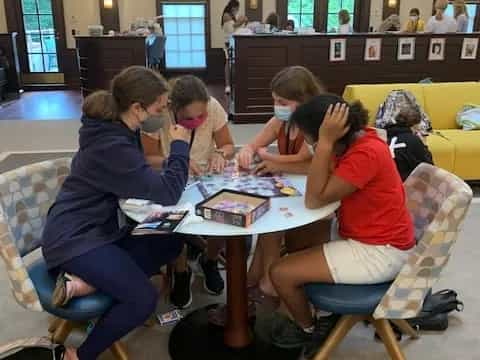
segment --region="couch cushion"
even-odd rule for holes
[[[346,101],[351,102],[359,99],[369,112],[369,121],[373,126],[375,123],[375,118],[380,105],[386,100],[386,98],[391,91],[403,89],[412,92],[416,98],[419,105],[424,108],[423,84],[375,84],[373,85],[348,85],[345,89],[343,96]]]
[[[465,180],[480,180],[480,130],[474,131],[452,130],[442,130],[441,134],[447,138],[455,147],[455,152],[454,173],[458,176]]]
[[[462,109],[463,105],[469,103],[480,104],[480,83],[474,82],[466,82],[462,83],[447,83],[425,84],[424,89],[425,110],[431,119],[433,128],[438,130],[447,129],[457,129],[456,118],[457,113]]]
[[[450,172],[454,172],[455,164],[455,148],[454,143],[445,138],[441,133],[436,134],[432,134],[427,137],[427,144],[429,148],[432,153],[435,165]]]

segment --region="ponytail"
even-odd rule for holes
[[[118,119],[117,107],[112,94],[110,92],[103,90],[92,93],[88,96],[84,101],[82,108],[83,114],[89,118],[106,120],[113,121]]]

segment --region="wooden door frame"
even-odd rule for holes
[[[4,0],[4,4],[7,23],[7,29],[9,33],[17,32],[17,44],[19,55],[20,66],[22,73],[30,73],[24,26],[21,2],[17,0]],[[63,57],[67,47],[63,1],[61,0],[52,0],[52,8],[57,39],[56,43],[57,49],[57,58],[59,69],[59,73],[62,73],[64,68]]]

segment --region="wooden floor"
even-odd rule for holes
[[[78,120],[81,116],[81,111],[82,97],[79,91],[37,91],[33,92],[27,92],[22,95],[20,99],[0,104],[0,121],[5,120]],[[208,85],[209,93],[218,100],[226,108],[227,98],[224,93],[224,89],[222,85]]]

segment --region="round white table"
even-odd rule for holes
[[[285,231],[307,225],[328,217],[339,207],[339,203],[334,203],[319,209],[311,210],[304,207],[304,200],[306,177],[298,175],[286,175],[287,179],[304,195],[300,196],[271,198],[271,208],[268,212],[249,227],[245,228],[204,220],[191,222],[187,222],[177,229],[178,233],[193,235],[211,236],[226,238],[226,262],[227,284],[227,320],[223,335],[224,344],[227,348],[242,349],[247,348],[252,344],[253,338],[249,326],[248,320],[247,269],[247,258],[245,242],[245,236]],[[213,352],[211,339],[196,335],[202,334],[208,337],[208,324],[205,324],[205,316],[191,314],[177,324],[170,337],[170,354],[173,360],[181,360],[189,358],[198,351],[198,347],[206,341],[210,343],[208,354],[209,360],[220,359],[225,356],[224,352],[217,349]],[[191,185],[184,193],[178,204],[188,203],[197,204],[204,199],[196,185]],[[138,221],[139,216],[126,209],[121,202],[122,209],[126,215]],[[240,358],[251,358],[250,351]]]

